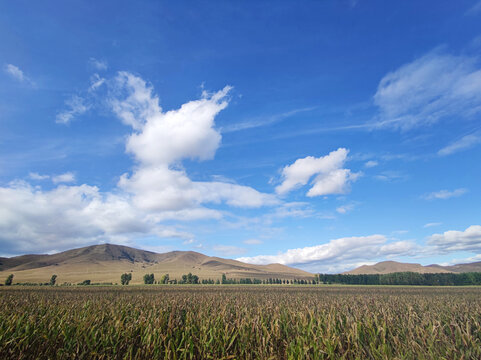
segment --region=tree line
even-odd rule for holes
[[[190,273],[181,276],[181,280],[173,279],[171,281],[168,274],[163,275],[160,281],[156,281],[154,274],[145,274],[143,278],[144,284],[314,284],[315,280],[297,279],[288,279],[270,278],[266,279],[248,278],[227,278],[226,274],[222,274],[221,279],[213,280],[215,279],[200,279],[197,275]],[[131,274],[122,274],[122,278]],[[124,285],[128,285],[128,282],[124,284],[125,283],[120,282]]]
[[[31,283],[27,283],[24,285],[47,285],[54,286],[56,283],[57,275],[53,274],[55,275],[52,275],[49,282],[41,283],[35,283],[29,284]],[[5,286],[9,286],[13,284],[13,282],[14,274],[9,274],[11,275],[8,275],[4,283]],[[23,285],[25,284],[20,284]]]
[[[270,278],[266,279],[248,278],[227,278],[226,274],[222,274],[221,279],[200,279],[198,276],[191,273],[182,275],[180,280],[174,279],[170,279],[169,274],[164,274],[159,280],[155,280],[154,274],[145,274],[143,278],[144,284],[256,284],[263,285],[272,284],[294,284],[298,285],[325,284],[364,285],[408,285],[431,286],[458,286],[481,285],[481,272],[455,273],[432,273],[399,272],[387,274],[316,274],[314,279],[288,279]],[[56,284],[57,275],[52,275],[50,281],[45,283],[26,283],[17,285],[50,285],[52,286]],[[122,273],[120,281],[121,285],[128,285],[132,278],[132,273]],[[6,279],[4,285],[9,286],[13,284],[14,275],[10,274]],[[93,285],[90,280],[84,280],[76,285]],[[98,285],[108,285],[113,283],[99,283]]]
[[[362,285],[413,285],[436,286],[456,286],[481,285],[481,272],[453,273],[426,273],[404,272],[396,272],[398,273],[380,274],[361,274],[357,275],[349,274],[317,274],[315,278],[316,283],[331,284]]]

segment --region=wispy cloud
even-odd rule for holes
[[[96,90],[103,85],[106,81],[106,79],[99,76],[99,74],[95,73],[91,78],[91,84],[89,88],[89,92],[92,92]]]
[[[258,245],[264,243],[261,240],[257,239],[246,239],[248,240],[244,240],[243,243],[249,245]]]
[[[440,222],[430,222],[432,223],[427,223],[422,227],[427,228],[434,227],[442,225],[442,223]]]
[[[105,60],[101,60],[91,57],[89,60],[89,64],[97,70],[102,71],[102,70],[106,70],[108,69],[108,65],[106,61]]]
[[[458,197],[466,193],[467,193],[467,189],[461,188],[452,191],[446,190],[442,190],[435,192],[430,193],[423,195],[423,199],[424,198],[428,200],[443,199],[447,199],[455,197]]]
[[[48,179],[51,177],[48,175],[42,175],[38,173],[34,172],[30,172],[29,175],[29,177],[30,179],[39,181]]]
[[[12,64],[6,64],[4,67],[4,71],[10,76],[14,79],[20,82],[24,83],[33,84],[32,80],[27,76],[25,74],[20,68]]]
[[[264,218],[265,218],[269,221],[273,219],[279,219],[291,217],[294,218],[300,218],[315,217],[316,213],[314,209],[310,206],[310,204],[306,202],[285,202],[279,206],[271,213],[265,214]]]
[[[378,161],[372,160],[367,161],[364,165],[366,168],[370,168],[375,167],[379,165]]]
[[[311,128],[271,135],[268,140],[275,140],[322,133],[349,131],[371,131],[386,128],[395,128],[403,130],[407,130],[424,125],[430,125],[446,118],[460,118],[469,119],[481,112],[481,68],[479,58],[474,56],[460,55],[453,55],[446,52],[442,48],[438,48],[386,75],[380,81],[376,92],[373,98],[378,111],[376,115],[364,121],[337,126]],[[225,132],[236,131],[277,121],[273,119],[250,121],[233,125],[224,129]],[[252,139],[248,142],[267,141],[263,139]]]
[[[29,173],[29,178],[36,181],[40,181],[50,179],[54,184],[65,183],[72,183],[76,181],[75,175],[71,172],[67,172],[62,174],[56,175],[52,175],[41,174],[33,172]]]
[[[388,182],[405,181],[409,176],[398,171],[394,171],[388,170],[374,176],[375,179],[382,181]]]
[[[443,148],[438,151],[438,155],[442,156],[446,156],[461,151],[465,150],[474,146],[481,143],[481,132],[476,132],[471,134],[466,135]]]
[[[300,113],[307,112],[314,110],[317,107],[308,107],[304,108],[301,108],[282,113],[253,119],[226,126],[221,129],[221,133],[227,133],[239,131],[254,128],[270,125],[276,123]]]
[[[72,172],[68,172],[66,173],[54,176],[52,176],[52,179],[53,183],[57,184],[58,183],[71,183],[76,181],[75,176]]]
[[[68,109],[64,111],[57,114],[56,119],[56,123],[66,124],[70,123],[76,116],[84,114],[88,109],[89,111],[89,106],[85,104],[85,100],[81,97],[77,95],[75,95],[68,99],[65,103]]]
[[[217,245],[213,247],[214,251],[224,256],[237,256],[245,253],[247,250],[244,248],[228,245]]]
[[[481,13],[481,1],[479,1],[470,8],[466,11],[466,15],[475,15],[479,13]]]
[[[355,208],[355,204],[351,203],[349,204],[347,204],[337,207],[336,210],[339,214],[345,214],[351,211]]]
[[[377,122],[378,127],[393,127],[407,130],[418,126],[433,124],[444,118],[454,117],[461,118],[469,118],[481,112],[481,71],[478,58],[461,55],[457,56],[445,53],[441,49],[437,49],[386,75],[380,82],[373,100],[380,112]]]

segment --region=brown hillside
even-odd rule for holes
[[[142,283],[143,274],[153,273],[157,279],[168,273],[171,279],[180,279],[182,275],[190,272],[197,275],[202,279],[219,279],[224,273],[229,278],[255,278],[308,279],[314,277],[310,273],[297,269],[278,264],[264,265],[252,265],[233,260],[207,256],[193,251],[177,251],[160,254],[118,245],[104,244],[70,250],[52,255],[27,255],[10,258],[0,258],[0,279],[7,277],[9,273],[14,273],[14,283],[21,282],[47,282],[54,273],[58,276],[57,282],[77,283],[87,279],[93,282],[106,282],[119,283],[121,273],[132,272],[132,283]]]

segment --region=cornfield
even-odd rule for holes
[[[355,287],[314,286],[310,287],[287,286],[172,286],[168,286],[14,288],[0,289],[0,359],[277,359],[481,359],[481,288]]]

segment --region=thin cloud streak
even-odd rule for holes
[[[307,107],[286,112],[265,117],[261,117],[263,119],[246,121],[226,126],[220,129],[220,133],[228,133],[240,131],[260,127],[267,126],[281,121],[297,114],[314,110],[317,107]]]
[[[445,156],[471,148],[481,143],[481,132],[474,132],[476,133],[469,134],[464,136],[458,140],[455,141],[443,148],[438,151],[438,156]]]
[[[468,190],[463,188],[459,188],[452,191],[446,190],[442,190],[435,192],[430,193],[423,196],[424,199],[429,200],[441,199],[444,200],[455,197],[458,197],[465,194]]]

